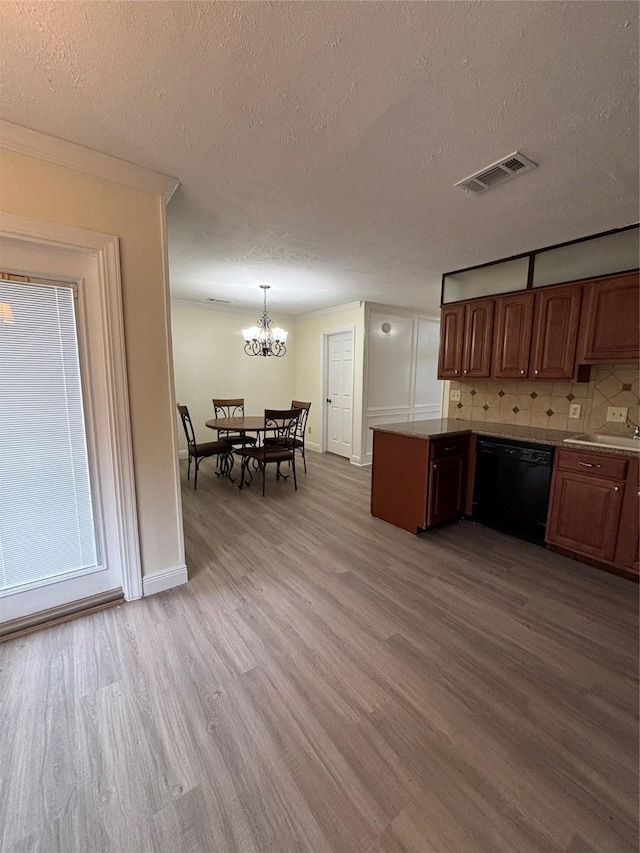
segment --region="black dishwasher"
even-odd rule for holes
[[[473,520],[517,537],[539,544],[544,544],[554,448],[550,446],[499,438],[478,438],[476,444],[476,466],[473,502]]]

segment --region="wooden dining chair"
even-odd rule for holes
[[[305,438],[307,421],[311,404],[310,402],[292,400],[291,405],[291,409],[300,409],[301,415],[297,427],[295,435],[291,439],[292,446],[296,449],[300,451],[303,460],[305,473],[307,472],[305,450]],[[272,444],[274,439],[267,436],[264,440],[267,445]]]
[[[187,479],[190,480],[190,471],[192,459],[195,465],[194,490],[197,489],[197,482],[199,466],[203,459],[215,456],[218,458],[218,469],[215,476],[230,476],[234,463],[233,446],[228,442],[221,440],[211,442],[197,443],[193,426],[187,406],[177,404],[186,438],[188,449],[188,466]]]
[[[295,447],[293,443],[301,413],[301,409],[293,409],[287,410],[279,410],[265,409],[264,418],[264,430],[270,441],[263,441],[262,446],[244,446],[242,453],[242,467],[240,489],[244,487],[247,474],[250,478],[247,485],[251,482],[252,476],[249,470],[249,464],[252,460],[262,472],[262,493],[265,497],[266,484],[266,468],[268,464],[276,464],[276,479],[287,479],[289,475],[282,474],[281,467],[282,462],[288,462],[291,467],[295,491],[297,487],[295,460]]]
[[[301,409],[301,414],[293,441],[295,449],[300,450],[303,461],[305,474],[307,471],[305,449],[305,439],[307,423],[311,402],[307,402],[292,400],[291,405],[291,409]]]
[[[244,398],[233,398],[229,399],[213,398],[212,401],[214,412],[216,418],[244,417]],[[218,430],[218,438],[236,447],[243,447],[246,445],[254,445],[258,442],[256,437],[240,433],[233,433],[228,430]]]

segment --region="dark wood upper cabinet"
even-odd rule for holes
[[[535,293],[531,355],[529,367],[529,377],[539,379],[571,379],[574,375],[576,350],[582,295],[582,285],[549,288]]]
[[[491,373],[491,361],[493,334],[494,299],[489,299],[466,304],[465,312],[463,357],[462,370],[463,378],[488,378]]]
[[[640,301],[640,293],[638,272],[593,280],[585,285],[582,331],[579,358],[582,363],[632,363],[640,360],[640,329],[639,325]]]
[[[534,294],[530,291],[496,298],[493,349],[493,368],[492,375],[497,378],[511,379],[526,378],[528,373],[533,318]]]
[[[463,354],[464,337],[465,303],[459,303],[451,306],[444,306],[441,311],[440,343],[438,373],[438,377],[444,379],[461,378]]]

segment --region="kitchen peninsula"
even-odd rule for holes
[[[538,447],[555,449],[548,515],[544,538],[548,545],[579,559],[586,559],[602,567],[633,577],[638,575],[638,452],[634,450],[585,446],[566,442],[576,434],[568,431],[495,423],[482,423],[447,418],[374,426],[371,510],[373,515],[416,535],[443,522],[474,516],[473,502],[477,460],[476,447],[478,438],[495,438],[514,454],[521,446],[529,456],[526,461],[537,462],[545,455]],[[522,489],[528,489],[532,478],[524,479]]]

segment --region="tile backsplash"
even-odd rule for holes
[[[589,383],[486,380],[451,381],[449,390],[461,390],[461,402],[449,401],[448,416],[482,422],[493,422],[551,428],[575,432],[594,431],[612,434],[629,435],[629,425],[639,425],[640,370],[634,365],[606,365],[592,367]],[[611,406],[628,408],[627,424],[606,422],[607,408]],[[569,407],[572,403],[581,405],[581,418],[569,419]]]

